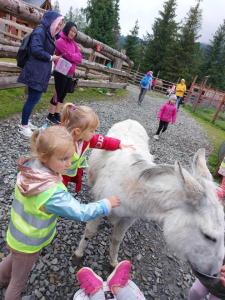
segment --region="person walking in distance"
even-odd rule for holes
[[[151,86],[153,78],[153,73],[152,71],[148,71],[145,75],[140,82],[140,91],[138,99],[138,105],[142,105],[140,104],[143,102],[145,94],[146,94],[147,90],[151,90]]]
[[[168,102],[162,105],[158,114],[159,122],[159,126],[155,135],[154,134],[154,139],[158,140],[159,138],[160,133],[164,132],[167,130],[169,123],[170,123],[174,124],[176,120],[176,101],[177,99],[175,95],[173,93],[169,98]]]
[[[176,95],[177,99],[176,103],[177,111],[178,111],[180,106],[183,102],[184,95],[186,91],[186,88],[185,79],[181,79],[180,83],[177,84],[176,89]]]

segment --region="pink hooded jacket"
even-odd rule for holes
[[[74,40],[69,39],[63,32],[60,33],[60,37],[57,41],[56,39],[55,45],[56,49],[55,50],[55,54],[61,56],[70,62],[72,65],[68,73],[68,75],[72,75],[74,74],[76,69],[76,65],[80,63],[82,59],[82,55],[79,48]],[[58,61],[59,60],[55,61],[55,65],[56,65]]]
[[[172,103],[170,102],[171,101],[167,102],[161,107],[159,113],[158,111],[157,117],[161,120],[167,122],[175,123],[176,119],[176,105]]]
[[[18,172],[16,184],[21,192],[24,196],[33,196],[38,194],[63,181],[61,175],[56,174],[51,171],[42,165],[37,159],[31,158],[21,157],[17,162],[18,166],[19,174]]]

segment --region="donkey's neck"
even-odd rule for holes
[[[165,165],[160,165],[156,166],[153,165],[149,168],[143,169],[137,178],[128,184],[126,182],[126,189],[129,196],[129,203],[125,201],[126,208],[135,216],[140,218],[153,219],[159,221],[163,221],[166,216],[173,210],[176,209],[183,195],[183,191],[181,186],[175,174],[173,166]]]

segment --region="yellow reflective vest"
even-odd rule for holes
[[[58,183],[52,187],[45,191],[44,191],[37,195],[31,196],[23,196],[16,185],[15,192],[15,197],[12,204],[11,213],[10,223],[7,231],[6,240],[9,246],[13,249],[20,252],[27,253],[34,253],[40,251],[44,247],[48,245],[53,239],[56,233],[57,216],[53,214],[49,214],[43,211],[42,207],[55,192],[59,188],[67,190],[63,183]]]
[[[71,165],[69,169],[67,171],[65,175],[69,176],[70,177],[75,177],[79,168],[87,168],[88,166],[87,160],[84,154],[89,148],[87,145],[87,148],[83,151],[81,155],[79,155],[76,153],[73,154],[71,161]]]

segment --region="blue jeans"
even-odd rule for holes
[[[35,90],[29,87],[28,88],[28,96],[26,101],[23,107],[22,114],[22,120],[21,124],[23,125],[27,125],[29,120],[29,118],[35,105],[37,104],[41,97],[42,93],[42,92]]]
[[[184,97],[177,96],[176,107],[178,111],[179,109],[180,104],[181,105],[183,98]]]

